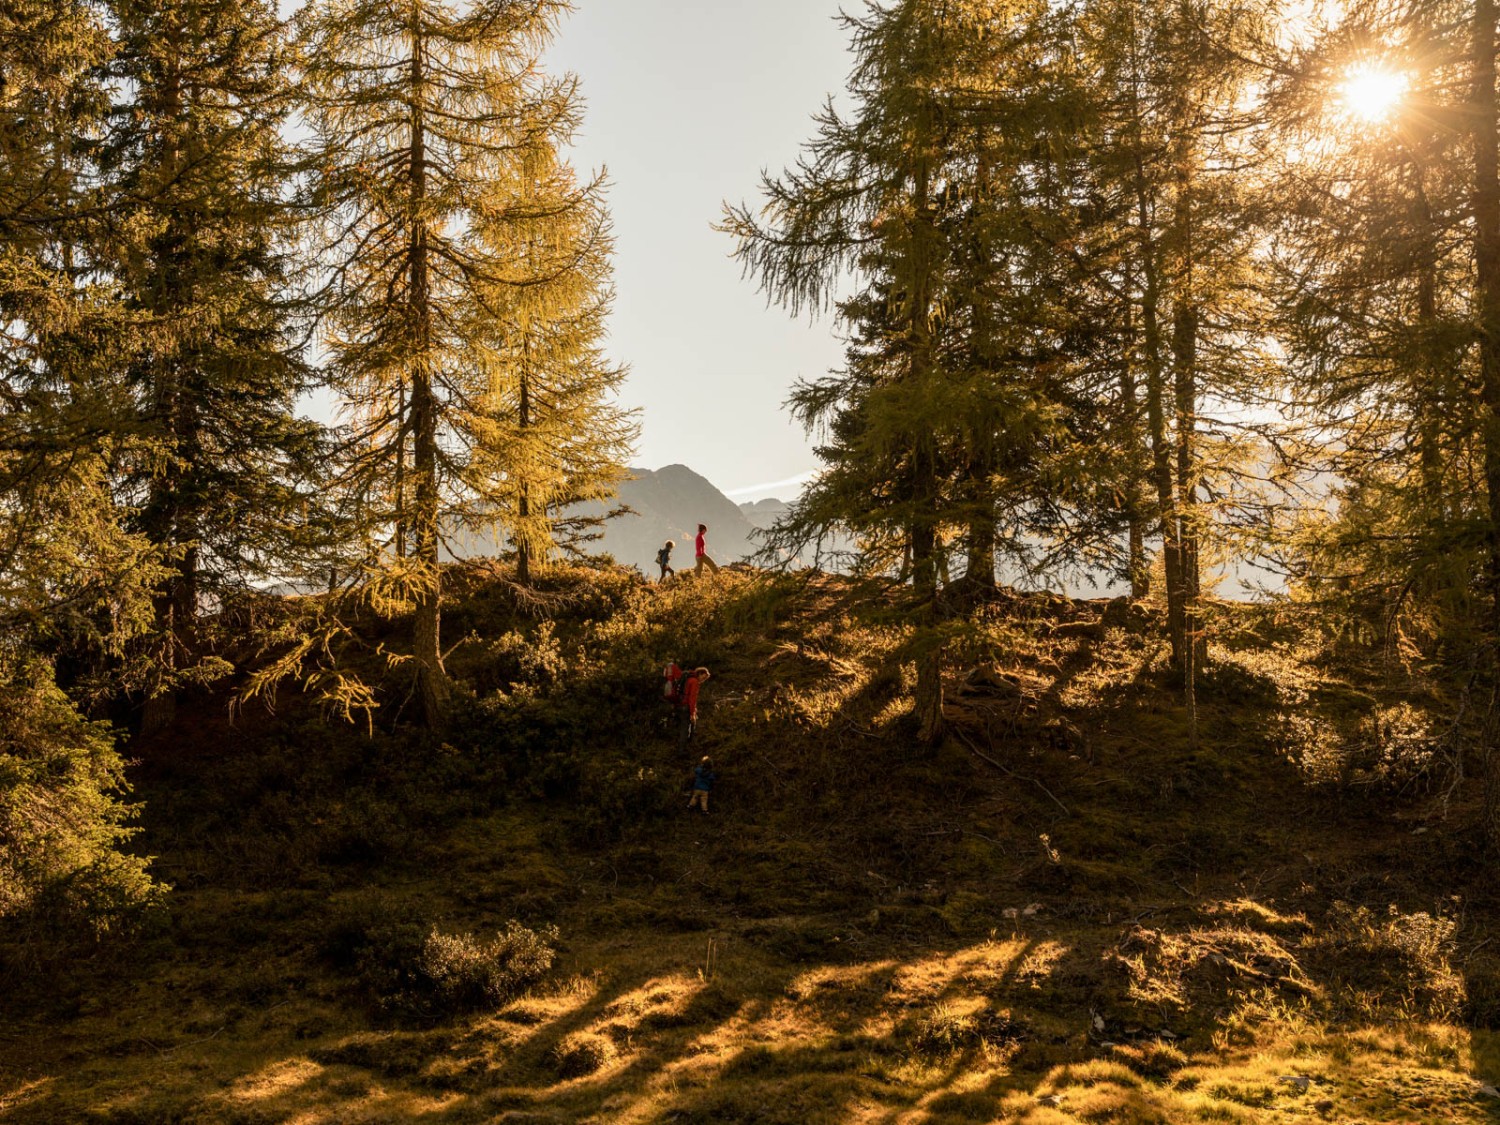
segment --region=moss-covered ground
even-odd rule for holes
[[[842,579],[735,572],[656,589],[615,571],[556,571],[536,600],[476,565],[453,575],[449,667],[470,693],[439,740],[400,726],[399,666],[373,733],[327,719],[313,702],[284,691],[275,714],[228,708],[224,693],[184,706],[172,732],[133,749],[144,830],[137,842],[172,888],[168,910],[131,939],[76,946],[62,965],[10,946],[0,1007],[0,1121],[115,1123],[782,1123],[1491,1121],[1499,1110],[1500,1010],[1495,881],[1474,827],[1477,795],[1445,685],[1286,608],[1215,606],[1195,723],[1165,673],[1165,649],[1150,611],[1041,595],[1009,595],[952,612],[945,627],[951,736],[935,749],[915,739],[899,593]],[[526,993],[491,1005],[413,1008],[372,965],[396,929],[491,936],[511,921],[558,929],[556,966]],[[671,658],[712,668],[697,743],[682,751],[658,695],[659,667]],[[709,817],[686,810],[689,766],[707,753],[721,775]]]

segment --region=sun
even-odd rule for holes
[[[1398,105],[1407,91],[1409,82],[1406,75],[1369,64],[1356,64],[1346,69],[1344,81],[1338,87],[1340,105],[1345,112],[1367,123],[1377,123],[1386,119]]]

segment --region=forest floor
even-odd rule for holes
[[[276,717],[245,711],[232,723],[222,694],[184,705],[175,730],[134,750],[145,850],[172,889],[166,911],[126,946],[110,941],[30,976],[6,971],[0,1006],[0,1121],[100,1125],[667,1122],[725,1125],[1468,1121],[1500,1118],[1500,952],[1492,941],[1500,903],[1474,828],[1475,783],[1457,776],[1452,693],[1336,630],[1326,637],[1295,609],[1218,605],[1208,623],[1212,669],[1202,679],[1195,740],[1151,615],[1114,604],[1015,594],[954,614],[948,636],[951,738],[931,751],[912,738],[906,636],[887,590],[837,579],[732,573],[659,591],[601,572],[566,575],[549,624],[492,572],[469,568],[444,623],[461,644],[450,664],[477,696],[445,741],[340,726],[289,696]],[[379,971],[382,939],[402,926],[487,937],[513,920],[557,931],[558,961],[536,987],[504,1003],[450,1008],[411,1001],[411,977]],[[697,746],[680,751],[656,695],[658,668],[670,658],[712,666]],[[712,753],[721,779],[708,817],[686,811],[689,766]]]

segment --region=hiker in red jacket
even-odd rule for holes
[[[696,562],[695,567],[695,575],[701,575],[706,567],[717,573],[719,568],[716,562],[707,554],[705,542],[707,528],[705,524],[699,523],[695,543]]]
[[[690,744],[696,729],[698,702],[700,686],[710,678],[710,671],[705,667],[699,667],[688,672],[681,680],[676,700],[678,710],[679,744],[684,750]]]

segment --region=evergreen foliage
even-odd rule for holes
[[[396,8],[363,0],[332,0],[309,9],[303,34],[310,116],[315,129],[315,195],[330,256],[324,323],[332,382],[351,416],[341,487],[354,505],[367,561],[413,610],[413,659],[424,717],[440,724],[450,690],[440,646],[441,538],[456,519],[500,519],[528,559],[544,549],[546,509],[564,496],[559,475],[585,494],[608,488],[615,452],[628,433],[618,421],[606,421],[586,470],[575,453],[548,466],[535,449],[619,381],[597,353],[607,244],[596,184],[577,187],[554,153],[578,122],[576,82],[544,75],[537,60],[565,6],[558,0],[522,5],[504,0],[467,7],[417,0]]]
[[[108,725],[85,720],[53,681],[49,665],[7,643],[0,647],[0,924],[76,928],[81,921],[99,935],[121,926],[158,897],[162,890],[147,873],[148,859],[121,853],[121,845],[136,833],[128,824],[135,811],[122,803],[123,765]]]
[[[117,492],[133,509],[131,524],[168,555],[174,572],[158,590],[146,726],[159,727],[170,715],[174,685],[214,676],[221,666],[203,652],[194,631],[202,609],[247,586],[294,573],[321,451],[319,426],[296,415],[296,396],[310,381],[297,349],[288,298],[287,253],[294,215],[287,202],[287,167],[282,131],[289,108],[288,57],[273,3],[185,4],[117,0],[109,12],[115,47],[106,71],[114,94],[96,159],[102,183],[91,199],[101,217],[88,225],[90,257],[115,288],[135,336],[122,360],[128,414],[117,422],[128,438],[119,449]]]
[[[581,185],[556,151],[565,137],[553,134],[493,170],[478,227],[481,238],[508,267],[490,289],[470,331],[483,350],[482,371],[485,381],[473,426],[473,453],[465,474],[477,504],[468,517],[470,524],[501,527],[516,551],[518,581],[529,582],[533,563],[597,537],[599,519],[562,514],[574,505],[609,501],[625,472],[624,464],[639,430],[631,415],[612,401],[627,372],[607,359],[601,346],[614,293],[609,279],[612,244],[598,180]],[[576,88],[569,87],[561,96],[576,101]]]

